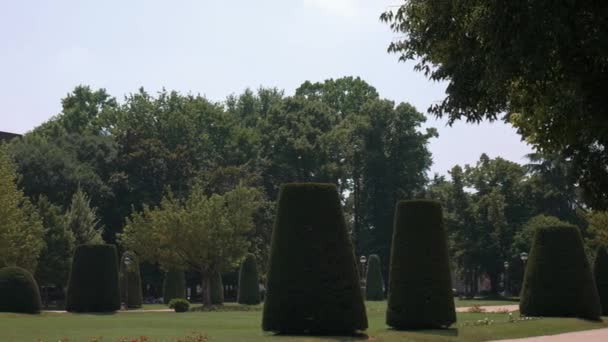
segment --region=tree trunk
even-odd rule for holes
[[[212,305],[210,281],[211,279],[207,272],[201,271],[201,278],[202,300],[202,304],[205,306],[210,306]]]

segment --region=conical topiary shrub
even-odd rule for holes
[[[237,301],[240,304],[251,305],[255,305],[260,303],[259,279],[255,257],[253,254],[248,254],[241,265],[239,273]]]
[[[577,227],[569,225],[557,225],[555,226],[539,227],[536,231],[532,245],[525,273],[523,286],[520,297],[520,311],[522,315],[533,316],[577,317],[591,319],[599,319],[601,312],[600,302],[597,289],[588,260],[585,253],[581,236]]]
[[[166,272],[163,283],[163,300],[164,304],[168,304],[172,299],[177,298],[186,299],[186,283],[184,271],[180,270],[173,269]]]
[[[281,187],[278,203],[277,215],[273,232],[267,286],[266,300],[264,304],[262,330],[284,333],[318,333],[349,334],[367,328],[367,319],[358,277],[352,245],[348,235],[337,190],[333,184],[286,184]]]
[[[596,283],[601,304],[602,310],[602,315],[604,316],[608,315],[608,247],[600,247],[598,249],[596,258],[594,264],[594,276]]]
[[[10,266],[0,269],[0,312],[31,313],[39,313],[41,309],[41,300],[39,290],[37,283],[29,271],[19,267]]]
[[[370,255],[368,262],[366,276],[366,299],[372,301],[379,301],[384,300],[384,283],[381,268],[380,259],[378,255],[372,254],[374,255]]]
[[[210,286],[211,294],[211,303],[214,305],[222,305],[224,301],[224,294],[222,277],[220,273],[216,272],[212,277]]]
[[[438,202],[426,200],[400,201],[396,206],[390,264],[388,304],[386,321],[389,326],[398,329],[446,328],[456,321],[456,315],[451,283],[446,236],[443,225],[442,208]]]
[[[103,245],[81,245],[77,247],[74,254],[67,293],[66,310],[74,312],[111,312],[120,309],[120,295],[119,284],[118,259],[116,249],[114,245],[101,244]]]
[[[141,308],[143,300],[140,271],[139,264],[139,260],[136,254],[128,251],[123,254],[121,259],[120,268],[121,299],[121,302],[126,304],[128,308]],[[129,261],[129,265],[127,267],[127,257]]]

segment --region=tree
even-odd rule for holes
[[[608,132],[606,88],[605,80],[608,76],[608,61],[604,58],[608,53],[608,24],[604,19],[608,12],[608,8],[600,2],[570,2],[536,1],[532,4],[520,2],[437,1],[409,0],[396,9],[385,12],[380,16],[400,38],[389,46],[389,51],[400,54],[400,60],[418,60],[415,69],[424,72],[431,80],[448,81],[445,100],[429,109],[438,116],[448,115],[450,124],[462,118],[474,122],[486,119],[495,120],[504,113],[503,119],[514,124],[525,139],[541,151],[558,153],[571,158],[581,187],[585,190],[588,204],[600,210],[608,205],[608,172],[605,167],[608,162]]]
[[[293,183],[282,185],[279,197],[277,215],[273,232],[266,298],[264,304],[262,330],[286,333],[350,333],[367,328],[367,319],[361,291],[351,242],[348,236],[337,189],[334,184],[310,183]]]
[[[39,256],[44,246],[44,232],[42,223],[34,207],[29,200],[17,186],[18,175],[4,145],[0,145],[0,267],[13,266],[19,266],[33,272],[36,268]]]
[[[366,274],[366,294],[365,299],[370,300],[379,301],[384,300],[384,282],[382,274],[380,259],[377,255],[370,255],[368,261],[367,269]]]
[[[239,304],[252,305],[260,304],[259,279],[255,256],[252,254],[248,254],[241,265],[239,272],[237,301]]]
[[[39,313],[41,309],[41,300],[38,285],[29,271],[19,267],[12,266],[0,269],[0,312],[35,313]]]
[[[587,232],[589,235],[588,244],[593,248],[604,247],[608,247],[608,211],[594,211],[587,213],[587,219],[588,225]]]
[[[212,305],[223,305],[224,299],[224,291],[222,277],[221,273],[217,272],[211,276],[210,292],[211,300]]]
[[[453,296],[446,235],[445,234],[441,205],[437,201],[423,200],[410,200],[397,203],[395,215],[393,239],[391,250],[388,305],[386,319],[387,325],[397,329],[416,329],[448,327],[456,321],[456,315]]]
[[[67,225],[73,234],[77,245],[86,244],[103,244],[103,239],[101,233],[103,229],[98,226],[99,222],[96,213],[96,208],[90,208],[90,201],[85,193],[80,189],[78,189],[73,196],[71,204],[66,214]]]
[[[216,194],[209,196],[205,194],[200,184],[193,187],[189,195],[182,201],[169,192],[163,199],[158,207],[144,206],[142,213],[135,213],[128,219],[120,240],[126,248],[135,252],[145,261],[159,262],[164,269],[179,268],[200,272],[204,305],[211,305],[210,280],[214,273],[227,271],[239,265],[249,246],[246,235],[253,227],[253,215],[262,203],[262,195],[257,189],[239,186],[221,195]]]
[[[75,246],[75,239],[71,230],[67,227],[66,218],[62,211],[61,207],[53,204],[44,196],[40,196],[36,205],[39,215],[42,220],[42,224],[45,230],[44,236],[45,246],[40,256],[35,275],[39,284],[44,285],[53,285],[60,288],[66,287],[72,261],[72,257]]]
[[[608,315],[608,250],[606,246],[598,248],[596,255],[596,258],[594,262],[594,266],[593,270],[596,283],[601,304],[602,310],[602,315]]]
[[[164,304],[168,304],[173,299],[186,299],[186,283],[184,271],[176,269],[171,269],[165,273],[163,284],[163,300]]]

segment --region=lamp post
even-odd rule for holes
[[[365,266],[367,259],[364,255],[362,255],[359,260],[361,265],[361,286],[362,288],[365,287]]]
[[[508,274],[509,266],[510,266],[508,261],[505,261],[503,266],[504,266],[505,273],[503,274],[505,275],[504,280],[504,295],[505,297],[509,297],[510,296],[509,289]]]
[[[528,253],[524,252],[523,251],[520,255],[520,258],[524,265],[525,268],[528,258]]]
[[[128,294],[129,290],[128,283],[128,278],[129,268],[132,262],[132,261],[131,257],[127,254],[126,254],[123,261],[126,267],[125,268],[124,276],[125,280],[125,290],[124,288],[125,294],[125,310],[128,310]]]

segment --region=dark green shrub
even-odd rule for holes
[[[286,184],[281,187],[278,203],[277,215],[273,232],[266,296],[263,312],[262,330],[286,333],[350,333],[367,328],[367,319],[351,242],[347,232],[340,201],[336,188],[333,184]]]
[[[189,310],[189,308],[190,304],[188,300],[181,298],[173,298],[168,304],[169,308],[173,308],[175,312],[185,312]]]
[[[590,319],[598,319],[601,312],[600,302],[597,289],[588,260],[585,253],[581,236],[577,227],[569,225],[557,225],[537,228],[526,268],[520,299],[520,311],[523,315],[532,316],[580,317]]]
[[[131,252],[125,252],[121,258],[120,269],[121,298],[121,302],[126,304],[130,308],[141,308],[143,300],[140,271],[139,264],[139,260],[136,254]],[[130,265],[127,267],[125,260],[127,255],[131,261]]]
[[[81,245],[76,248],[72,265],[67,293],[66,306],[66,311],[79,312],[111,312],[120,309],[120,297],[118,267],[118,259],[116,249],[114,245],[101,244],[102,245]]]
[[[443,223],[442,210],[441,206],[438,202],[426,200],[400,201],[396,206],[390,264],[388,304],[387,313],[387,325],[397,329],[410,329],[441,328],[449,326],[456,321],[455,307],[453,297],[446,239]]]
[[[251,305],[255,305],[260,303],[259,279],[255,257],[253,254],[248,254],[240,267],[238,283],[238,291],[237,300],[239,304]]]
[[[186,298],[186,284],[185,275],[182,270],[171,270],[165,273],[165,277],[163,283],[163,300],[164,304],[169,304],[170,300],[176,298]]]
[[[211,293],[211,303],[214,305],[222,305],[224,301],[224,295],[222,278],[220,273],[218,272],[217,272],[212,276],[210,285]]]
[[[379,301],[384,300],[384,282],[382,274],[380,260],[379,256],[374,254],[375,255],[370,255],[368,262],[366,276],[366,299],[372,301]]]
[[[38,286],[32,275],[25,269],[18,267],[5,267],[0,270],[0,312],[31,313],[39,313],[41,309],[41,300]]]
[[[608,247],[600,247],[597,252],[597,255],[594,264],[594,276],[596,283],[601,304],[602,310],[602,315],[604,316],[608,315]]]

